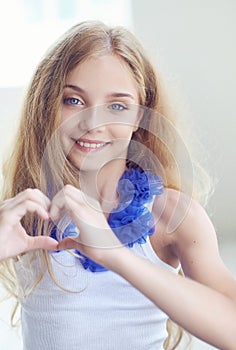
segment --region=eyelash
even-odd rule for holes
[[[63,99],[63,104],[70,105],[82,105],[83,103],[79,98],[73,97],[68,97]],[[76,101],[80,103],[73,103]],[[72,102],[73,100],[74,102]]]
[[[79,98],[73,97],[65,97],[67,98],[63,98],[63,104],[73,106],[83,105],[83,103]],[[113,103],[109,105],[108,104],[108,108],[113,111],[123,111],[129,109],[126,106],[120,103]]]
[[[122,104],[118,103],[112,103],[112,104],[108,106],[108,108],[114,111],[120,111],[127,110],[128,108]],[[118,105],[118,108],[112,108],[115,106],[117,107]]]

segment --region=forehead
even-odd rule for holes
[[[83,85],[83,86],[88,88],[93,87],[98,89],[105,88],[114,90],[115,88],[128,90],[134,94],[138,96],[138,86],[136,81],[127,63],[123,59],[118,56],[111,54],[101,56],[97,57],[91,57],[83,61],[76,66],[68,75],[67,80],[67,84]]]

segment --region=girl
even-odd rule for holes
[[[31,236],[50,236],[59,241],[68,236],[77,236],[79,232],[85,232],[83,243],[90,245],[90,235],[96,236],[95,245],[100,245],[101,234],[111,229],[115,232],[122,244],[128,245],[134,253],[177,274],[181,264],[185,275],[230,297],[236,294],[235,282],[219,257],[215,232],[209,219],[200,205],[182,192],[185,186],[179,173],[177,157],[184,149],[167,109],[154,69],[134,36],[123,28],[110,28],[98,22],[85,22],[74,27],[60,39],[41,62],[33,78],[27,94],[15,147],[7,167],[4,188],[3,216],[10,213],[16,224],[14,228],[23,229]],[[167,337],[166,324],[168,316],[121,277],[96,263],[75,247],[72,252],[62,251],[48,253],[40,250],[21,256],[2,265],[8,273],[6,277],[10,287],[17,290],[21,308],[24,349],[119,349],[163,349]],[[92,212],[80,202],[83,195],[87,196]],[[103,247],[110,247],[110,241],[104,240]]]
[[[99,237],[100,245],[93,234],[88,235],[86,230],[81,232],[78,239],[66,238],[59,243],[59,249],[79,249],[87,256],[123,277],[150,299],[176,322],[189,332],[216,347],[223,350],[231,350],[235,349],[236,315],[236,293],[230,297],[226,296],[187,278],[182,278],[173,274],[162,267],[134,254],[131,250],[123,246],[118,248],[119,242],[112,231],[102,231]],[[82,212],[86,206],[86,214],[90,213],[92,221],[94,213],[80,194],[80,199],[76,203]],[[179,300],[184,300],[184,307],[183,307]],[[236,288],[236,281],[234,285]]]
[[[81,243],[84,232],[80,233],[80,244],[78,239],[66,238],[59,243],[57,249],[64,249],[79,248],[85,254],[94,260],[98,263],[119,274],[137,288],[170,316],[174,320],[191,333],[219,348],[233,350],[235,346],[235,340],[234,336],[236,331],[235,316],[236,318],[236,298],[233,300],[204,286],[186,278],[184,279],[171,273],[163,268],[137,256],[127,249],[114,249],[119,243],[110,229],[103,238],[104,230],[99,238],[103,246],[104,239],[109,240],[110,249],[99,249],[99,245],[95,250],[95,235],[90,236],[90,247]],[[21,230],[15,230],[9,234],[10,228],[4,226],[1,221],[0,240],[1,242],[0,247],[5,247],[0,252],[0,260],[10,257],[17,253],[21,253],[33,249],[56,249],[56,241],[48,237],[31,237]],[[184,299],[185,303],[184,309],[178,300]],[[189,314],[190,312],[193,322],[189,323]],[[3,217],[4,210],[1,206],[1,212]],[[11,222],[8,217],[7,225]],[[174,285],[175,289],[168,287]],[[88,205],[82,201],[82,205]],[[89,206],[88,211],[92,209]],[[45,205],[44,201],[41,205]],[[50,205],[47,211],[50,210]]]

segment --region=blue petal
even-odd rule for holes
[[[163,193],[163,186],[161,178],[153,174],[149,171],[145,172],[139,168],[132,168],[126,171],[125,171],[118,183],[117,190],[120,195],[120,204],[109,214],[108,223],[121,242],[131,248],[137,243],[140,244],[145,244],[147,237],[153,234],[155,230],[154,220],[152,215],[145,205],[148,202],[152,201],[154,195],[159,195]],[[83,267],[93,272],[101,272],[108,270],[92,260],[78,251],[76,252],[82,257],[78,259]],[[77,233],[75,229],[75,225],[72,221],[67,227],[62,236],[64,238],[70,236],[77,236]],[[57,239],[57,229],[54,225],[50,235],[55,239]]]

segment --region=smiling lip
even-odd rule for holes
[[[74,140],[75,143],[77,148],[82,151],[85,152],[95,152],[105,147],[108,143],[109,142],[96,141],[81,139],[77,139],[79,140]]]

